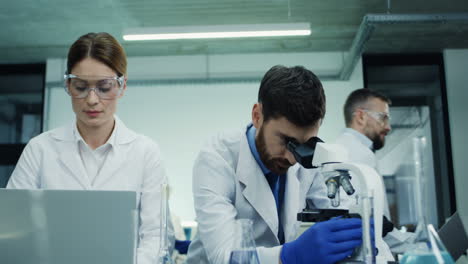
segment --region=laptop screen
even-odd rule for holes
[[[110,263],[117,264],[133,264],[135,259],[136,244],[137,214],[136,193],[128,191],[89,191],[55,190],[22,190],[0,189],[0,211],[2,216],[0,222],[0,263],[43,264],[41,263],[54,264]]]
[[[455,212],[444,225],[440,228],[438,232],[439,236],[447,249],[454,259],[456,260],[463,254],[465,254],[468,247],[468,237],[458,212]]]

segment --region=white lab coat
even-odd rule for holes
[[[347,149],[348,153],[348,157],[350,162],[360,163],[364,164],[373,168],[379,173],[376,157],[373,151],[351,132],[347,128],[335,141],[334,143],[339,144],[343,146]],[[406,250],[408,245],[412,243],[414,238],[414,233],[403,233],[394,227],[393,231],[389,232],[384,238],[384,240],[390,248],[393,253],[402,253]],[[384,215],[391,221],[388,202],[386,193],[384,193]],[[353,180],[351,180],[354,186]],[[354,131],[358,133],[360,132]],[[382,180],[383,183],[383,177]]]
[[[7,188],[24,189],[58,189],[81,190],[118,190],[135,191],[137,195],[137,208],[140,208],[139,217],[137,260],[137,264],[152,264],[158,252],[160,239],[160,185],[167,181],[159,149],[156,143],[144,136],[137,134],[126,127],[116,116],[115,141],[99,173],[91,183],[80,156],[76,139],[73,131],[76,121],[65,126],[43,133],[30,140],[23,152],[8,183]]]
[[[347,129],[342,133],[342,134],[338,136],[334,143],[339,144],[345,147],[348,151],[348,157],[350,162],[362,163],[373,168],[378,172],[377,166],[377,162],[376,157],[374,153],[369,146],[366,146],[363,142]],[[360,133],[355,131],[353,132]]]
[[[281,247],[278,237],[278,220],[275,200],[266,178],[251,152],[246,135],[246,129],[228,134],[218,135],[202,148],[195,162],[193,172],[193,189],[196,217],[198,224],[197,234],[189,248],[187,264],[193,264],[212,263],[217,264],[227,263],[233,241],[235,219],[247,218],[253,220],[253,237],[257,247],[260,263],[278,263]],[[297,164],[288,169],[283,205],[281,214],[285,239],[286,243],[295,239],[297,230],[300,224],[297,220],[297,215],[306,205],[306,198],[311,208],[330,208],[331,203],[326,194],[326,186],[320,173],[316,169],[308,170]],[[351,201],[346,199],[342,202],[343,207],[349,205]]]

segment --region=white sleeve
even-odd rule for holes
[[[235,205],[236,181],[237,183],[235,172],[223,158],[216,153],[206,152],[200,153],[195,162],[193,172],[193,189],[195,209],[198,225],[198,235],[208,259],[210,263],[218,263],[216,264],[228,263],[234,239],[235,223],[237,212]],[[281,246],[271,248],[257,247],[257,251],[261,263],[278,263],[279,259],[279,253]]]
[[[137,264],[151,264],[156,263],[156,259],[158,256],[160,245],[160,231],[161,233],[160,222],[161,185],[167,182],[166,174],[157,145],[155,144],[147,154],[144,161],[144,171],[141,195],[139,216],[140,224],[138,232],[139,240],[137,251]],[[170,218],[170,213],[168,213],[168,232],[170,247],[171,252],[174,245],[174,234]]]
[[[42,154],[37,143],[35,139],[32,139],[26,146],[22,153],[10,178],[6,188],[13,189],[36,189],[40,188],[40,181],[39,177],[40,165],[41,156]]]

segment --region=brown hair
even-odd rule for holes
[[[73,67],[82,60],[88,57],[92,58],[106,65],[115,71],[118,76],[127,75],[127,61],[125,51],[118,41],[111,35],[104,32],[99,33],[89,33],[82,36],[76,40],[70,48],[68,54],[67,69],[67,73],[70,73]]]
[[[352,124],[353,115],[357,108],[362,107],[362,105],[367,103],[370,99],[374,98],[378,98],[389,105],[391,105],[391,101],[388,97],[381,93],[374,90],[371,90],[367,88],[361,88],[363,89],[358,89],[352,92],[348,97],[345,103],[343,111],[344,111],[345,122],[348,127]]]
[[[262,103],[262,110],[264,121],[281,117],[285,117],[287,120],[300,127],[304,127],[317,124],[324,118],[326,107],[326,100],[324,91],[321,83],[317,76],[309,70],[301,66],[287,67],[280,65],[276,65],[269,70],[264,76],[261,82],[258,97],[258,102]]]

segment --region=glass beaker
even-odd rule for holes
[[[229,264],[259,264],[259,261],[254,240],[252,235],[253,233],[252,225],[252,221],[248,219],[237,219],[235,225],[234,242],[232,250],[230,255]]]
[[[374,221],[374,211],[373,194],[366,196],[362,195],[357,197],[362,223],[362,245],[354,249],[353,254],[349,257],[337,263],[344,264],[359,264],[372,264],[376,263],[376,260],[374,252],[375,242],[373,237],[374,233],[373,231]]]
[[[451,264],[455,263],[453,259],[446,249],[439,237],[432,224],[429,224],[423,233],[422,231],[418,236],[419,241],[415,243],[415,247],[414,247],[409,250],[404,254],[400,263],[405,264]],[[420,239],[424,237],[426,239],[423,241]]]
[[[165,183],[161,185],[161,192],[160,215],[160,246],[158,258],[158,264],[173,264],[172,257],[169,250],[168,227],[168,187]]]
[[[361,201],[362,215],[362,250],[363,250],[362,254],[364,262],[369,264],[376,263],[376,259],[374,253],[374,244],[375,244],[373,236],[375,234],[372,231],[374,225],[373,196],[365,196],[359,197],[360,203]]]
[[[415,137],[413,140],[413,156],[415,172],[415,182],[414,187],[416,212],[418,221],[415,233],[415,237],[413,245],[405,252],[400,262],[402,264],[451,264],[455,262],[448,252],[443,244],[434,228],[430,223],[428,226],[423,210],[422,201],[424,201],[426,197],[425,188],[425,179],[423,171],[423,153],[425,141],[425,137]]]

